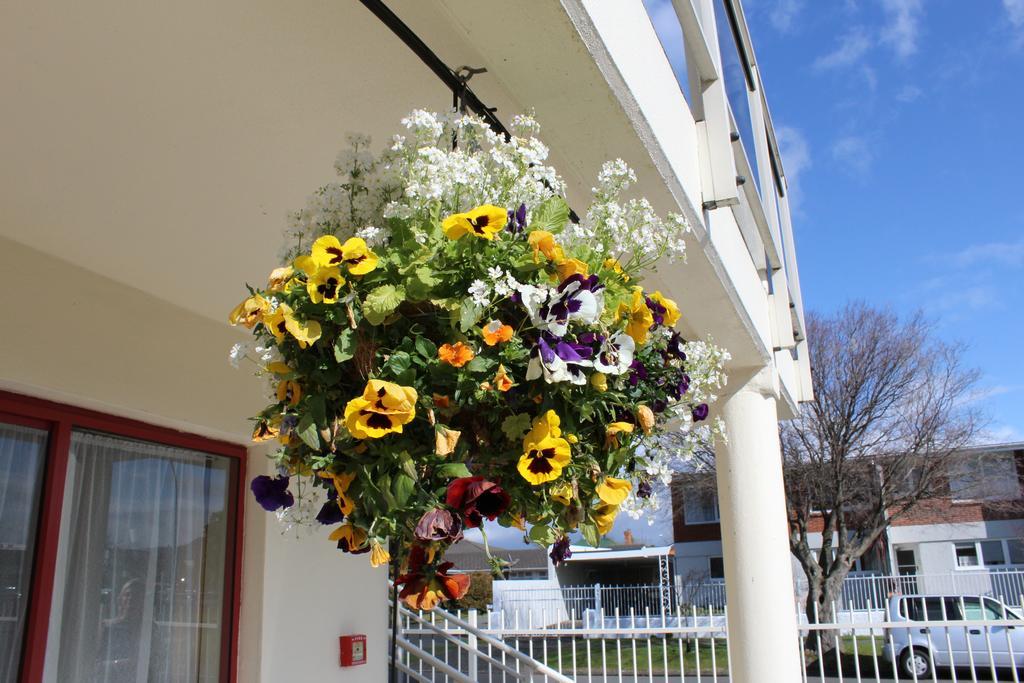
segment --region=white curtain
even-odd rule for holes
[[[65,510],[68,516],[59,545],[64,584],[59,616],[53,620],[60,634],[51,632],[49,642],[60,651],[48,654],[47,680],[62,683],[120,683],[217,681],[219,677],[225,561],[227,546],[226,510],[230,473],[227,460],[186,450],[77,431],[72,437]]]
[[[34,546],[42,468],[44,460],[47,435],[45,431],[0,423],[0,683],[14,683],[17,678],[25,621]]]

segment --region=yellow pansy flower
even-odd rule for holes
[[[335,235],[325,235],[314,241],[311,250],[310,259],[316,268],[333,267],[340,267],[344,260],[344,254],[342,244]],[[296,261],[297,265],[309,274],[308,262],[300,256]]]
[[[342,255],[342,260],[352,275],[364,275],[374,270],[378,265],[379,257],[370,249],[362,238],[352,237],[341,245]]]
[[[564,467],[568,465],[571,459],[570,443],[561,437],[559,416],[552,410],[548,410],[544,415],[534,420],[532,429],[525,437],[523,443],[524,454],[520,458],[517,468],[520,474],[534,486],[559,478]]]
[[[617,259],[609,257],[603,263],[603,267],[611,270],[622,278],[624,282],[628,282],[630,280],[630,276],[626,273],[620,264]]]
[[[351,524],[343,524],[333,531],[329,536],[329,540],[338,542],[338,547],[345,552],[352,552],[360,549],[365,545],[367,538],[367,533],[362,529]]]
[[[285,266],[283,267],[275,268],[270,274],[268,278],[268,290],[271,292],[282,292],[286,290],[294,276],[295,272],[293,266]]]
[[[620,505],[627,497],[632,488],[631,482],[609,476],[604,478],[596,487],[596,491],[600,499],[607,504],[616,506]]]
[[[650,295],[651,300],[659,304],[665,308],[664,319],[663,324],[667,327],[674,327],[681,316],[677,305],[674,301],[663,296],[660,291],[656,291]]]
[[[363,395],[349,401],[344,412],[345,425],[354,438],[358,439],[379,438],[391,433],[401,433],[404,425],[412,421],[415,415],[415,404],[418,396],[415,389],[380,380],[370,380],[365,387]]]
[[[351,483],[356,479],[356,474],[347,472],[335,473],[321,471],[318,473],[321,478],[332,480],[337,496],[337,503],[342,513],[349,516],[355,509],[355,501],[347,493]]]
[[[550,495],[553,500],[567,506],[571,504],[573,497],[573,486],[569,483],[566,482],[552,486],[549,490]]]
[[[294,380],[281,380],[276,387],[276,395],[279,402],[286,403],[295,406],[299,403],[302,393],[299,383]]]
[[[615,519],[619,511],[618,505],[602,504],[595,509],[592,515],[592,519],[601,535],[605,535],[611,531],[613,527]]]
[[[563,260],[556,265],[556,271],[560,279],[564,281],[573,275],[579,274],[585,277],[589,275],[589,265],[581,260],[573,258]]]
[[[634,424],[627,422],[613,422],[606,427],[605,447],[610,449],[620,447],[619,434],[631,434],[634,430]]]
[[[371,566],[376,567],[390,563],[390,555],[387,550],[385,550],[379,542],[374,541],[371,543],[370,560]]]
[[[307,291],[312,303],[323,303],[330,304],[337,303],[341,294],[341,287],[346,283],[338,267],[321,267],[308,276]]]
[[[264,324],[274,336],[278,344],[283,343],[286,333],[291,334],[298,342],[301,348],[306,348],[319,339],[322,333],[320,324],[316,320],[301,321],[296,318],[292,309],[286,304],[282,303],[278,305],[277,309],[264,319]]]
[[[244,300],[237,306],[233,309],[229,315],[229,321],[231,325],[236,325],[241,324],[251,330],[257,323],[262,322],[269,308],[269,301],[257,293]]]
[[[636,417],[638,423],[645,434],[650,434],[652,431],[656,423],[656,418],[652,409],[645,405],[640,404],[636,410]]]
[[[482,205],[467,212],[453,214],[444,219],[442,223],[442,229],[445,235],[451,239],[456,240],[468,234],[477,237],[489,240],[493,240],[496,234],[504,228],[508,221],[508,215],[505,209],[492,205]]]
[[[590,384],[598,391],[604,393],[608,388],[607,377],[604,373],[596,372],[590,377]]]
[[[642,290],[637,286],[633,291],[632,298],[629,304],[623,302],[618,305],[616,319],[626,318],[627,323],[625,332],[633,338],[637,345],[642,345],[647,339],[649,331],[654,322],[652,313],[648,307]]]
[[[542,254],[548,259],[556,263],[561,263],[564,259],[564,253],[561,247],[557,243],[552,233],[542,230],[534,230],[529,233],[528,238],[528,242],[533,250],[534,258],[535,263],[539,262],[539,255]]]

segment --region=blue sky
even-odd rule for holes
[[[1024,186],[1024,126],[1024,0],[743,0],[795,205],[794,225],[805,305],[808,309],[831,311],[853,298],[907,312],[920,308],[934,319],[940,336],[969,344],[968,362],[984,373],[977,399],[991,412],[990,441],[1024,440],[1024,316]],[[667,0],[646,0],[661,34],[670,18]]]
[[[990,414],[989,442],[1024,441],[1024,168],[1024,0],[743,0],[789,183],[805,307],[827,313],[856,298],[906,314],[922,308],[935,322],[940,337],[968,344],[967,363],[984,372],[976,399]],[[670,0],[644,0],[664,42],[681,39]],[[652,526],[623,519],[615,531],[630,527],[643,543],[669,542],[671,533],[666,518]],[[514,545],[519,533],[487,525],[498,545]],[[684,73],[678,43],[665,46],[679,73]]]

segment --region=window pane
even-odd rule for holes
[[[999,539],[995,541],[984,541],[980,543],[983,563],[987,566],[997,566],[1006,564],[1002,543]]]
[[[660,42],[673,70],[676,79],[688,103],[690,102],[689,87],[684,36],[682,31],[682,27],[676,14],[671,0],[644,0],[644,4]]]
[[[754,179],[756,187],[760,188],[749,100],[749,86],[743,60],[732,30],[732,24],[724,4],[729,0],[718,0],[714,3],[716,27],[721,55],[721,63],[727,97]]]
[[[1009,560],[1011,564],[1024,564],[1024,541],[1017,539],[1012,539],[1007,541],[1007,543],[1009,554]]]
[[[988,620],[1005,618],[1005,613],[1002,605],[990,599],[985,599],[983,603],[984,605],[984,619]]]
[[[719,579],[724,578],[724,566],[722,557],[709,557],[709,570],[711,578]]]
[[[684,521],[688,524],[697,524],[718,522],[719,518],[717,495],[712,492],[697,489],[684,493]]]
[[[976,547],[973,542],[968,544],[957,544],[955,547],[957,561],[957,565],[961,567],[978,566],[978,560]]]
[[[45,431],[0,423],[0,683],[13,683],[17,680],[22,641],[24,632],[34,549],[42,473],[47,437]]]
[[[980,600],[977,598],[963,598],[962,601],[963,605],[964,619],[969,620],[981,620],[983,616]]]
[[[73,434],[59,549],[59,563],[46,668],[47,681],[118,683],[123,681],[180,682],[217,681],[220,666],[225,567],[228,557],[227,503],[231,477],[229,460],[196,452],[88,433]]]

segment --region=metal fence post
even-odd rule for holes
[[[467,659],[467,674],[474,678],[479,677],[478,650],[478,639],[475,630],[478,626],[478,610],[474,608],[469,610],[468,617],[468,621],[474,630],[467,633],[467,640],[469,647]]]

